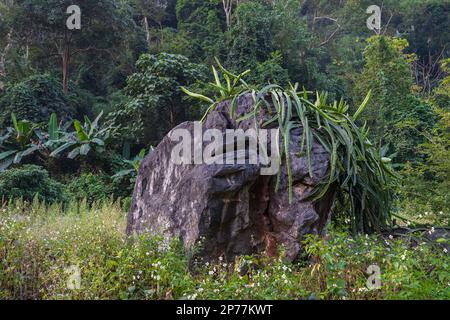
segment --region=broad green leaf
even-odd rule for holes
[[[5,171],[8,167],[12,165],[14,160],[14,157],[10,157],[0,162],[0,172],[1,172]]]
[[[87,155],[91,149],[91,146],[87,143],[83,144],[80,148],[80,152],[79,150],[80,155]]]
[[[58,140],[59,138],[58,130],[57,117],[55,113],[52,113],[48,124],[48,131],[49,139],[52,140]]]
[[[20,131],[17,120],[15,113],[12,113],[11,116],[12,122],[14,127],[17,132],[19,132]]]
[[[92,143],[94,143],[100,146],[104,146],[105,144],[106,143],[102,140],[98,138],[93,138],[92,141]]]
[[[77,147],[71,151],[68,155],[68,157],[69,159],[73,159],[77,157],[80,153],[81,149],[81,147]]]
[[[3,160],[12,155],[16,153],[18,151],[16,150],[10,150],[8,151],[7,151],[0,153],[0,160]]]
[[[78,120],[76,120],[74,121],[74,125],[79,141],[82,142],[86,141],[88,140],[88,136],[85,132],[81,124]]]
[[[55,149],[50,155],[51,157],[55,157],[56,156],[60,153],[74,145],[75,145],[75,142],[68,142],[64,144]]]

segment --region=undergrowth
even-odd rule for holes
[[[62,208],[56,205],[48,207],[36,201],[31,205],[17,201],[2,208],[0,215],[0,299],[450,299],[450,258],[443,247],[424,242],[413,247],[400,239],[381,238],[375,235],[350,237],[347,232],[332,229],[326,238],[309,237],[304,241],[305,257],[300,262],[286,263],[281,260],[266,258],[264,254],[239,257],[233,262],[223,260],[209,263],[197,263],[177,240],[168,243],[157,237],[146,236],[127,238],[124,234],[126,215],[118,203],[95,203],[90,207],[84,202],[71,204],[62,212]],[[377,265],[380,269],[380,288],[371,290],[366,286],[369,275],[365,272],[370,265]],[[73,285],[79,270],[80,288]]]

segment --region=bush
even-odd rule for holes
[[[110,198],[113,194],[113,188],[109,180],[109,176],[102,174],[83,173],[78,177],[75,178],[70,182],[68,187],[72,198],[79,201],[79,200],[86,199],[89,204],[91,204],[95,201],[99,201],[104,200]]]
[[[66,202],[68,198],[64,185],[50,178],[47,171],[41,167],[34,165],[25,165],[18,168],[14,168],[1,173],[0,174],[0,194],[4,200],[21,198],[25,201],[31,202],[37,194],[39,201],[44,201],[48,204],[58,202]]]
[[[137,141],[139,146],[155,145],[175,126],[187,120],[197,119],[200,114],[196,108],[192,106],[192,101],[188,101],[179,87],[184,86],[193,86],[198,80],[205,80],[203,66],[191,63],[188,58],[180,55],[162,53],[157,55],[143,54],[136,63],[138,71],[129,77],[124,91],[128,98],[124,104],[117,105],[115,111],[109,114],[110,119],[114,123],[121,140]]]
[[[419,145],[418,150],[419,155],[424,159],[423,162],[411,163],[407,163],[401,172],[402,176],[401,186],[399,186],[398,194],[401,208],[400,213],[408,218],[421,223],[431,222],[435,224],[450,226],[450,195],[448,191],[450,188],[450,160],[450,112],[440,109],[435,109],[441,118],[435,127],[427,142]]]
[[[250,83],[254,83],[259,85],[264,86],[270,83],[272,84],[274,83],[278,84],[283,87],[287,86],[289,83],[289,75],[287,69],[283,68],[282,63],[282,54],[278,51],[271,54],[271,58],[261,63],[257,64],[255,73],[249,77]]]
[[[47,74],[41,75],[34,75],[27,78],[26,79],[7,88],[5,95],[0,100],[0,127],[9,124],[11,113],[14,112],[18,119],[25,119],[37,123],[47,122],[52,113],[56,113],[59,119],[67,117],[72,118],[75,114],[75,109],[72,104],[62,91],[60,83],[53,77]]]

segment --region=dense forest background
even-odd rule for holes
[[[141,299],[202,298],[206,299],[401,298],[449,298],[448,230],[450,223],[450,0],[97,0],[0,0],[0,299],[103,299]],[[285,87],[295,83],[306,90],[328,93],[319,96],[332,106],[334,101],[346,101],[352,115],[370,94],[370,100],[357,121],[358,127],[368,129],[371,145],[379,152],[377,158],[396,173],[382,188],[394,195],[387,209],[393,216],[393,227],[402,227],[409,231],[379,238],[379,234],[350,237],[348,219],[339,219],[341,207],[335,207],[334,221],[327,238],[308,237],[303,244],[307,255],[314,258],[311,263],[288,264],[258,256],[237,258],[233,265],[220,262],[192,267],[188,254],[176,240],[164,251],[156,238],[126,239],[124,233],[126,215],[140,162],[161,140],[170,129],[185,121],[199,119],[209,106],[186,95],[180,87],[213,97],[211,66],[218,66],[218,60],[229,71],[238,74],[250,68],[245,80],[258,88],[275,83]],[[383,290],[369,291],[366,286],[366,268],[375,262],[383,268]],[[83,274],[84,290],[67,289],[67,267],[73,265]],[[365,12],[372,4],[381,7],[380,29],[369,28],[366,22],[373,13]],[[65,23],[75,13],[66,9],[75,4],[81,9],[81,29],[69,29]]]
[[[0,2],[0,86],[1,170],[26,164],[39,165],[58,181],[71,181],[70,187],[77,197],[92,196],[92,192],[81,191],[95,187],[99,197],[112,194],[127,198],[132,190],[134,169],[142,158],[174,126],[184,121],[199,118],[205,108],[181,92],[180,86],[185,86],[207,94],[212,89],[205,84],[210,76],[209,68],[217,57],[226,68],[235,72],[252,69],[246,80],[256,85],[298,83],[309,90],[326,91],[330,101],[343,98],[352,106],[358,106],[372,89],[372,97],[362,119],[370,129],[371,138],[393,161],[393,166],[405,176],[397,193],[399,199],[410,198],[414,205],[438,212],[448,208],[449,151],[448,147],[450,80],[450,2],[445,0],[357,1],[315,1],[275,0],[271,1],[229,0],[123,0],[78,1],[81,12],[81,29],[70,30],[65,26],[71,1],[5,0]],[[365,23],[370,15],[365,9],[374,4],[381,8],[381,30],[370,30]],[[4,197],[17,196],[9,191],[4,191]]]

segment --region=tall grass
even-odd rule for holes
[[[178,241],[164,242],[155,235],[145,235],[134,238],[126,238],[124,234],[126,215],[117,202],[94,203],[90,208],[84,202],[71,204],[63,211],[59,205],[48,207],[41,203],[26,204],[18,200],[2,208],[0,212],[0,299],[290,299],[327,298],[331,299],[434,298],[439,299],[450,298],[448,282],[449,256],[441,250],[425,243],[413,248],[399,240],[384,240],[375,236],[349,237],[347,233],[333,231],[328,240],[311,237],[303,244],[311,260],[290,264],[261,255],[239,257],[234,261],[219,261],[215,263],[200,263],[191,258],[191,252],[186,252]],[[369,291],[366,286],[366,268],[373,264],[379,265],[382,272],[382,286],[379,290]],[[81,288],[70,287],[68,281],[77,267],[80,272]]]

